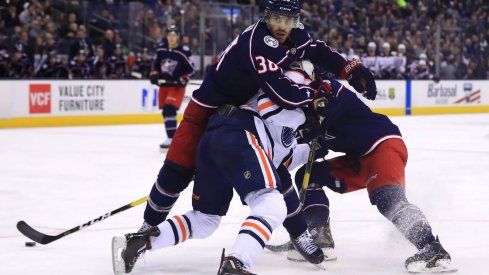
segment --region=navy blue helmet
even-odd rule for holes
[[[299,17],[300,11],[301,9],[298,0],[268,0],[268,2],[265,9],[266,13],[271,13],[289,16],[295,17]]]
[[[178,35],[180,35],[180,31],[179,30],[175,25],[171,25],[171,26],[167,28],[167,33],[174,32]]]

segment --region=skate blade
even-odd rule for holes
[[[406,267],[409,273],[414,274],[432,274],[449,273],[453,273],[458,271],[458,269],[453,266],[452,265],[450,260],[443,260],[443,259],[436,262],[434,267],[428,268],[426,266],[426,262],[418,262],[412,263]]]
[[[124,260],[121,255],[122,255],[122,251],[126,249],[126,239],[125,237],[115,236],[112,240],[112,256],[113,270],[115,275],[124,274],[126,273]]]
[[[287,254],[287,259],[294,262],[306,262],[306,259],[299,253],[294,249],[292,250],[290,250]],[[322,248],[323,253],[325,257],[324,261],[337,261],[337,256],[333,248]]]
[[[337,256],[333,248],[322,248],[323,253],[325,257],[325,261],[337,261]]]
[[[326,259],[322,262],[318,264],[311,263],[306,260],[297,250],[293,249],[288,252],[287,257],[288,260],[294,262],[309,263],[322,270],[326,270],[326,268],[324,264],[326,260]]]

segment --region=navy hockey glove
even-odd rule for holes
[[[316,143],[317,145],[315,152],[315,159],[322,159],[328,154],[330,146],[327,141],[327,140],[322,137],[318,137],[318,142]]]
[[[373,74],[366,68],[363,65],[360,61],[356,59],[352,59],[352,60],[345,62],[341,73],[341,77],[347,80],[350,85],[359,93],[368,99],[375,100],[377,91],[375,80]]]
[[[157,73],[155,74],[151,74],[149,78],[150,78],[150,80],[151,84],[158,85],[159,74]]]
[[[318,137],[321,133],[322,129],[319,122],[318,118],[314,111],[310,108],[303,108],[303,110],[306,116],[306,122],[302,125],[299,127],[298,132],[299,134],[298,143],[310,143],[314,138]]]
[[[290,48],[290,52],[294,55],[300,58],[303,56],[304,51],[311,42],[311,38],[307,31],[305,31],[302,26],[302,28],[293,28],[290,34],[290,38],[294,45]]]

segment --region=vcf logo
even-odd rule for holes
[[[51,113],[51,84],[29,84],[29,113],[33,114],[40,113]]]

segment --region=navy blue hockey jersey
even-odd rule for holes
[[[351,91],[335,80],[331,80],[335,97],[327,106],[327,115],[323,125],[327,131],[328,144],[330,149],[336,152],[343,152],[352,156],[361,156],[370,153],[379,144],[383,141],[390,138],[401,138],[401,134],[399,128],[394,124],[390,120],[387,116],[374,112],[364,103],[357,97],[356,93]]]
[[[180,45],[173,49],[169,48],[167,43],[163,43],[159,45],[156,51],[156,57],[154,61],[151,74],[159,73],[159,78],[164,80],[171,81],[179,82],[182,76],[187,75],[191,75],[194,71],[194,66],[191,55],[191,52],[188,46],[184,45]]]
[[[304,29],[294,28],[291,33],[291,40],[298,42],[288,47],[279,43],[268,30],[264,22],[261,20],[245,30],[232,42],[222,54],[218,63],[209,69],[200,88],[193,92],[193,100],[199,104],[213,108],[226,104],[232,104],[236,106],[242,105],[262,88],[266,95],[282,108],[292,109],[310,102],[314,96],[314,90],[306,85],[296,84],[284,75],[282,68],[287,68],[291,63],[299,58],[310,59],[313,63],[333,72],[340,73],[345,60],[341,55],[321,41],[312,40]]]

